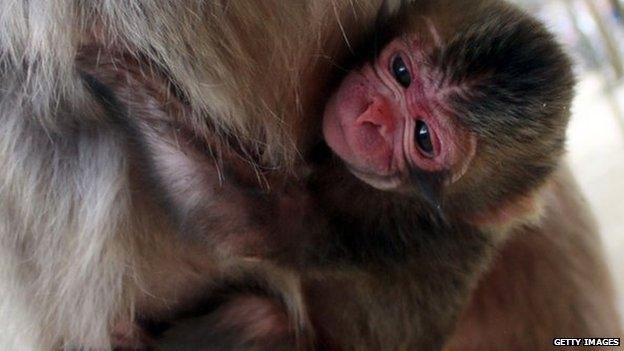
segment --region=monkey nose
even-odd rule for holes
[[[391,107],[385,98],[381,97],[375,97],[373,100],[364,111],[356,120],[357,125],[361,126],[367,124],[374,126],[385,140],[390,136],[391,136],[395,129],[394,120]]]

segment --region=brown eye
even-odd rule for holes
[[[433,147],[430,134],[429,129],[426,123],[420,120],[418,120],[416,124],[415,142],[419,149],[428,156],[433,156]]]
[[[391,64],[391,70],[394,77],[399,84],[405,88],[409,87],[411,83],[411,77],[410,73],[401,57],[398,54],[393,60]]]

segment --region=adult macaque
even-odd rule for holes
[[[549,199],[548,175],[556,168],[562,145],[571,85],[567,61],[540,26],[512,8],[489,1],[459,2],[415,1],[393,18],[393,3],[343,1],[279,2],[96,2],[2,3],[0,47],[0,161],[4,166],[0,180],[0,323],[0,345],[3,349],[106,348],[112,344],[120,348],[141,348],[152,343],[152,325],[174,320],[154,347],[178,347],[177,340],[206,349],[307,349],[312,342],[325,349],[363,349],[438,348],[452,330],[454,319],[504,231],[540,212],[535,204]],[[328,153],[308,151],[319,135],[324,92],[352,48],[362,47],[378,17],[393,20],[378,37],[380,54],[345,78],[325,113],[325,140],[363,182],[359,182]],[[605,334],[613,312],[582,310],[592,322],[569,329],[587,334]],[[315,154],[309,188],[305,186],[307,165],[297,165],[297,152]],[[596,277],[596,287],[605,282],[598,259],[577,274]],[[593,295],[581,282],[571,286],[585,296],[597,296],[609,290],[604,287]],[[368,110],[353,128],[348,118]],[[241,279],[228,279],[251,261],[253,269],[241,269]],[[560,250],[563,257],[573,257],[577,250]],[[553,309],[551,322],[564,317]],[[413,144],[414,128],[422,132]],[[549,291],[529,291],[539,297]],[[566,303],[579,303],[574,294]]]
[[[0,199],[0,350],[105,349],[112,344],[133,347],[140,334],[133,321],[165,319],[204,296],[241,256],[268,255],[272,250],[260,236],[236,232],[244,217],[253,221],[244,197],[228,199],[228,190],[211,187],[222,179],[226,185],[232,180],[226,169],[221,173],[218,150],[208,153],[207,144],[221,145],[238,163],[225,165],[234,169],[241,164],[250,176],[239,181],[250,185],[248,193],[262,195],[264,170],[274,170],[276,179],[292,175],[296,158],[314,136],[308,132],[319,123],[324,92],[337,67],[361,35],[368,32],[379,12],[392,10],[391,1],[285,1],[122,1],[100,2],[61,0],[42,2],[20,1],[0,2]],[[178,137],[181,146],[177,149],[158,136]]]

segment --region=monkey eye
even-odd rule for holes
[[[400,55],[396,55],[392,61],[391,66],[391,70],[394,77],[399,84],[405,88],[409,87],[411,83],[411,77],[410,73]]]
[[[426,123],[421,120],[417,120],[415,137],[415,142],[419,149],[427,156],[433,156],[433,147],[430,132],[428,127]]]

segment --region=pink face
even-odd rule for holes
[[[424,74],[417,63],[422,52],[416,43],[407,44],[397,38],[385,48],[374,64],[366,63],[360,69],[349,73],[329,102],[324,113],[323,132],[327,143],[357,177],[379,189],[393,189],[403,185],[410,168],[428,172],[447,171],[452,176],[447,181],[454,182],[463,174],[475,151],[476,138],[465,130],[453,117],[445,114],[443,95],[424,79]]]

